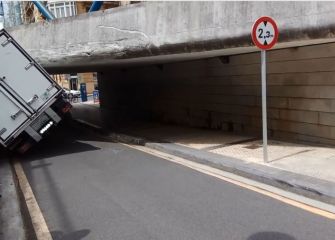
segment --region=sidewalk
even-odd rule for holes
[[[26,240],[26,232],[25,232],[23,219],[21,213],[19,198],[16,188],[14,180],[13,172],[9,163],[5,156],[4,152],[0,148],[0,239],[13,240]]]
[[[100,105],[97,103],[92,102],[94,101],[87,101],[89,102],[77,103],[72,103],[73,109],[72,107],[71,113],[74,119],[80,120],[84,121],[92,126],[97,128],[102,127],[103,124],[100,109]]]
[[[262,143],[260,139],[256,139],[252,136],[242,135],[226,132],[193,128],[158,124],[156,123],[137,123],[130,126],[126,126],[120,130],[118,134],[114,133],[108,135],[112,139],[123,142],[140,144],[191,160],[203,163],[231,172],[244,176],[303,195],[330,203],[335,204],[335,147],[306,143],[293,143],[281,141],[270,140],[268,149],[270,163],[263,163],[262,147]],[[96,126],[102,126],[101,118],[97,117],[99,113],[99,109],[85,104],[85,106],[74,105],[74,118],[84,122],[92,123]]]

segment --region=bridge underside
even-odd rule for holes
[[[273,17],[278,23],[280,34],[278,48],[293,47],[334,41],[335,25],[333,18],[335,3],[331,2],[185,2],[144,2],[133,5],[80,15],[69,18],[57,19],[50,22],[19,26],[8,31],[45,67],[51,72],[96,71],[112,67],[124,67],[190,60],[254,52],[258,50],[251,43],[250,33],[253,21],[265,13]]]
[[[280,32],[279,43],[274,50],[268,51],[268,120],[270,137],[335,144],[335,45],[334,41],[335,25],[333,18],[335,3],[331,2],[151,2],[146,2],[126,7],[82,15],[66,19],[59,19],[51,23],[22,26],[10,30],[13,36],[51,73],[87,72],[92,71],[99,72],[98,78],[101,95],[101,106],[107,123],[113,128],[122,123],[140,120],[148,120],[221,130],[247,133],[257,135],[261,134],[260,81],[260,53],[251,43],[250,30],[254,20],[265,13],[277,20]]]

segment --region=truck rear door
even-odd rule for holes
[[[32,112],[36,112],[45,105],[47,101],[56,95],[61,89],[39,65],[8,35],[4,32],[0,33],[0,78],[2,87],[16,98]]]
[[[30,112],[26,109],[21,106],[11,95],[7,93],[5,89],[0,86],[0,101],[1,105],[0,118],[0,139],[3,143],[4,142],[11,136],[11,134],[21,127],[24,123],[28,121],[29,119]]]

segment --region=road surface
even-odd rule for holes
[[[118,143],[112,143],[88,133],[63,127],[22,159],[23,168],[54,240],[62,239],[71,240],[89,239],[96,240],[193,240],[335,240],[335,221],[303,210],[249,190],[171,162],[128,147]]]

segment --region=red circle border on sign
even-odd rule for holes
[[[278,28],[276,23],[272,18],[267,16],[264,16],[257,19],[252,28],[252,32],[251,34],[253,43],[259,48],[263,50],[267,50],[272,48],[277,42],[279,33]],[[264,45],[259,42],[258,41],[256,35],[256,30],[258,25],[262,22],[265,22],[263,21],[267,21],[269,22],[273,25],[275,34],[273,41],[268,45]]]

